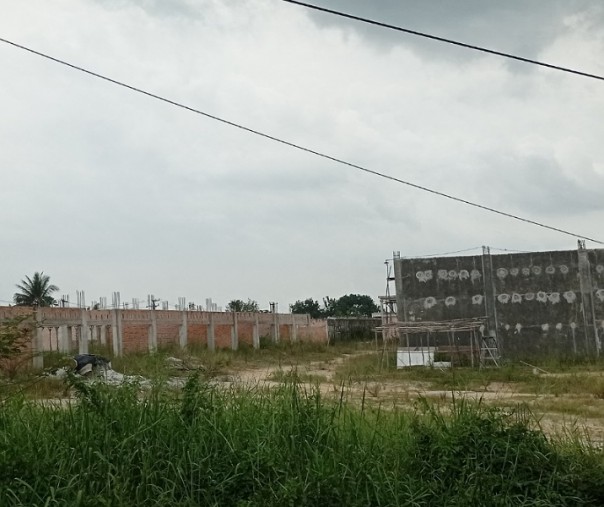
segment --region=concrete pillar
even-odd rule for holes
[[[483,280],[483,290],[485,309],[485,314],[487,318],[488,330],[487,335],[496,339],[500,352],[503,345],[501,338],[498,335],[498,320],[496,308],[496,297],[494,281],[495,275],[489,247],[483,246],[482,262]]]
[[[155,309],[151,309],[151,322],[149,328],[148,344],[148,348],[149,352],[157,352],[157,321]]]
[[[56,343],[54,350],[59,351],[59,326],[56,326],[52,328],[54,331]],[[53,350],[52,341],[52,331],[51,334],[51,350]]]
[[[107,344],[107,327],[106,325],[102,325],[101,327],[100,325],[100,335],[99,337],[100,343],[103,347],[104,346]]]
[[[115,308],[113,312],[112,333],[112,348],[114,356],[121,356],[123,353],[123,347],[122,324],[122,317],[120,308]]]
[[[70,330],[68,326],[60,326],[58,330],[58,350],[63,353],[69,353],[71,348],[71,343]]]
[[[233,312],[233,322],[231,330],[231,349],[235,352],[238,348],[238,321],[237,312]]]
[[[259,326],[259,318],[257,312],[255,315],[253,329],[253,334],[252,338],[253,348],[258,349],[260,348]]]
[[[594,289],[588,252],[585,247],[585,241],[579,241],[578,256],[578,266],[582,306],[583,327],[585,335],[585,345],[587,353],[595,352],[596,357],[600,355],[601,345],[595,317],[594,298]]]
[[[294,343],[298,342],[297,331],[297,325],[295,321],[295,317],[292,313],[291,315],[291,321],[290,336],[290,340],[293,344]]]
[[[41,325],[42,317],[40,314],[40,310],[36,308],[35,313],[35,325],[34,336],[32,341],[33,363],[33,367],[36,369],[42,369],[44,365],[43,356],[43,335],[44,329]]]
[[[87,354],[89,350],[89,344],[90,336],[87,317],[88,317],[86,309],[81,309],[81,316],[80,337],[78,350],[80,354]]]
[[[179,343],[181,348],[186,348],[188,341],[188,329],[187,312],[185,309],[182,313],[182,322],[179,331]]]
[[[215,342],[215,333],[214,318],[213,313],[209,312],[209,322],[207,332],[207,344],[208,348],[210,351],[214,351],[216,347]]]
[[[279,318],[278,314],[275,310],[273,313],[273,330],[272,328],[273,334],[272,339],[274,344],[275,344],[279,343],[280,339],[279,326]]]

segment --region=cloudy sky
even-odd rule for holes
[[[85,290],[87,303],[120,290],[123,302],[152,293],[174,305],[180,295],[201,305],[210,296],[223,307],[231,298],[256,299],[264,308],[276,300],[284,312],[294,300],[365,292],[376,298],[385,291],[385,261],[397,249],[405,257],[488,246],[514,250],[575,249],[576,239],[481,211],[308,154],[135,93],[0,42],[0,305],[12,299],[16,282],[42,269],[74,302],[76,290]],[[0,37],[239,124],[389,175],[597,239],[604,239],[604,83],[466,50],[316,12],[278,0],[1,0]],[[315,0],[315,4],[425,32],[604,76],[604,6],[600,0],[485,1],[481,0]]]

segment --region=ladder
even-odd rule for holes
[[[480,357],[480,367],[484,367],[491,366],[499,367],[500,356],[498,344],[496,338],[491,336],[484,336],[481,338]]]

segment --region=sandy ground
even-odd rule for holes
[[[281,385],[279,378],[284,374],[294,370],[303,377],[310,376],[321,381],[306,382],[302,384],[310,389],[318,387],[323,395],[339,397],[344,389],[347,400],[360,401],[377,405],[412,409],[417,399],[423,397],[446,405],[451,403],[453,399],[466,399],[513,410],[520,410],[522,406],[531,414],[535,425],[551,435],[564,436],[573,432],[597,446],[604,447],[604,401],[588,395],[566,395],[560,396],[520,392],[511,384],[500,382],[492,382],[479,391],[447,391],[430,388],[430,382],[402,381],[353,382],[343,385],[335,380],[336,368],[355,354],[346,354],[329,361],[312,362],[301,366],[273,366],[239,369],[229,373],[226,385],[261,385],[267,387]],[[568,405],[586,414],[581,416],[565,413],[564,407]],[[571,374],[550,374],[543,376],[563,376]],[[602,375],[602,372],[590,372],[594,375]]]

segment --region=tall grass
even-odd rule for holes
[[[437,506],[604,505],[604,461],[601,453],[575,441],[551,442],[541,433],[531,430],[524,417],[458,401],[446,416],[422,400],[414,413],[381,410],[322,400],[318,390],[306,390],[292,382],[275,389],[218,390],[192,375],[179,398],[160,388],[144,392],[131,385],[116,389],[70,379],[80,401],[68,408],[53,408],[14,398],[0,407],[0,506],[103,506],[204,506],[315,506],[320,505],[371,506],[382,505]]]

